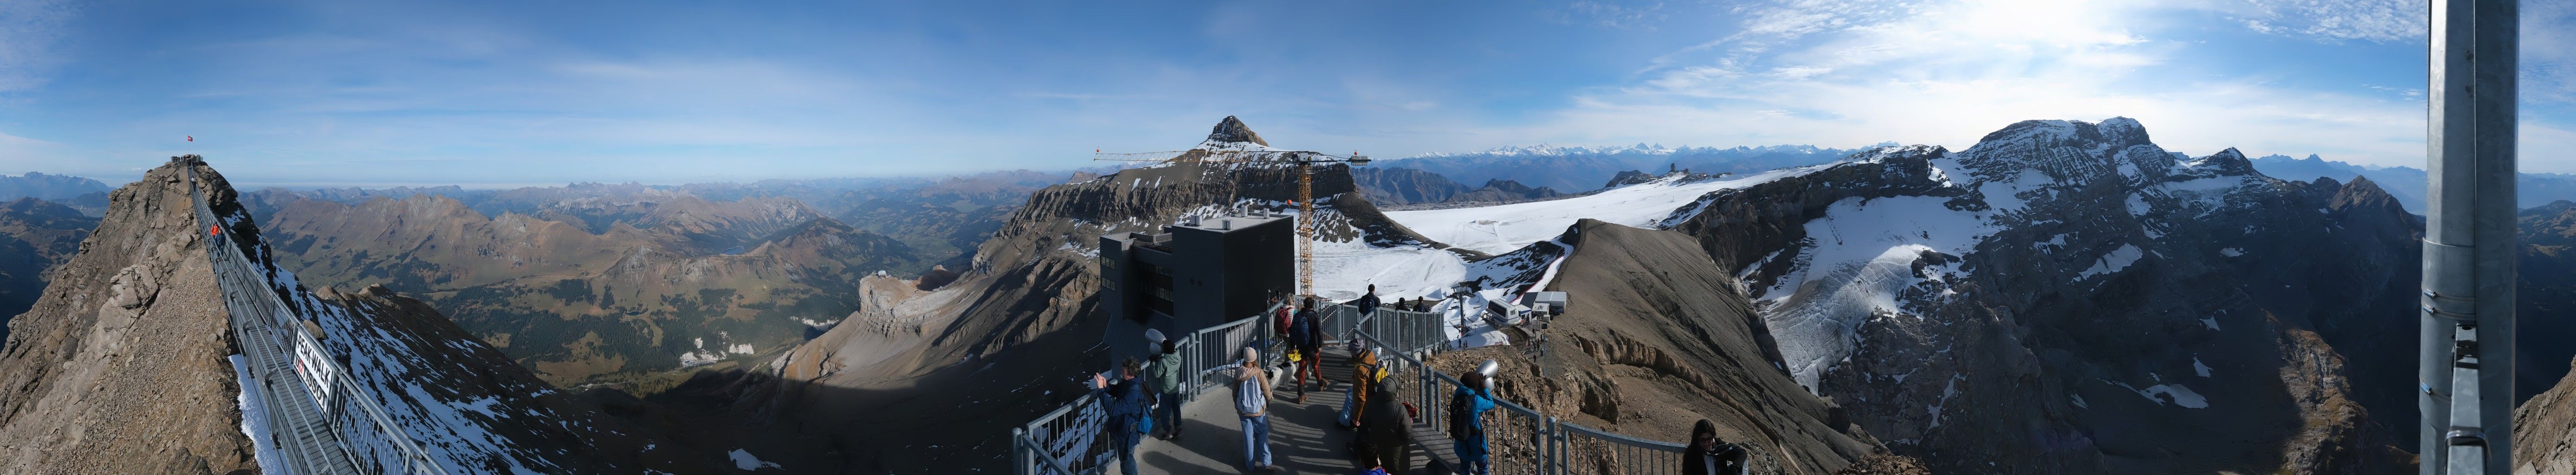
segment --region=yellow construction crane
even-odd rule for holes
[[[1301,213],[1297,219],[1299,295],[1309,297],[1315,296],[1313,279],[1314,215],[1312,188],[1312,165],[1322,163],[1346,163],[1356,166],[1365,165],[1371,162],[1371,158],[1355,153],[1348,155],[1336,155],[1307,151],[1267,150],[1219,150],[1197,149],[1174,151],[1131,153],[1103,153],[1096,149],[1094,161],[1115,161],[1181,163],[1195,162],[1274,163],[1291,163],[1298,178],[1297,201]]]

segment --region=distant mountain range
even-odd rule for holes
[[[1543,186],[1534,188],[1513,180],[1491,179],[1482,188],[1474,188],[1451,180],[1439,174],[1422,170],[1397,167],[1363,167],[1351,169],[1351,173],[1361,190],[1362,196],[1375,205],[1398,205],[1447,202],[1504,202],[1558,196],[1563,194],[1552,188]]]
[[[1704,173],[1749,173],[1784,167],[1826,163],[1866,148],[1841,149],[1802,145],[1782,145],[1758,147],[1692,147],[1666,148],[1660,144],[1640,144],[1624,146],[1510,146],[1469,153],[1436,153],[1379,162],[1378,167],[1417,169],[1437,173],[1459,183],[1474,183],[1506,179],[1531,187],[1543,187],[1571,193],[1598,189],[1622,171],[1639,170],[1659,172],[1682,168]],[[1878,146],[1896,145],[1888,141]]]
[[[2338,161],[2325,160],[2314,154],[2302,159],[2276,154],[2253,159],[2254,166],[2266,175],[2286,180],[2311,181],[2321,176],[2348,182],[2352,177],[2361,176],[2379,182],[2412,213],[2424,214],[2427,201],[2426,195],[2429,179],[2426,170],[2409,167],[2366,167]],[[2517,205],[2524,208],[2537,207],[2561,200],[2576,200],[2576,175],[2549,173],[2521,173],[2519,182]]]
[[[0,201],[29,197],[48,200],[67,200],[94,193],[105,193],[111,188],[97,180],[74,176],[48,174],[37,172],[29,172],[18,176],[0,175]]]

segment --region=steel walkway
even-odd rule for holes
[[[1350,367],[1339,342],[1355,340],[1377,352],[1397,390],[1396,401],[1419,407],[1416,424],[1441,429],[1450,393],[1460,385],[1456,378],[1433,369],[1421,359],[1446,347],[1436,314],[1384,310],[1364,318],[1346,306],[1336,306],[1324,328],[1341,339],[1327,345],[1326,372],[1337,384],[1303,404],[1273,399],[1272,439],[1273,463],[1294,474],[1356,473],[1345,447],[1352,434],[1335,426]],[[1508,401],[1496,401],[1496,408],[1480,416],[1491,445],[1492,473],[1510,475],[1657,475],[1682,473],[1683,444],[1623,436],[1566,422]],[[1193,333],[1181,339],[1192,403],[1183,406],[1184,439],[1180,443],[1152,440],[1140,444],[1137,463],[1141,473],[1237,473],[1245,451],[1224,390],[1216,391],[1236,352],[1245,347],[1272,348],[1263,361],[1279,361],[1277,347],[1262,340],[1274,332],[1268,312]],[[1015,475],[1099,475],[1117,472],[1101,428],[1107,416],[1094,396],[1086,395],[1012,431]],[[1273,389],[1283,395],[1294,391],[1293,375]],[[1422,463],[1386,467],[1392,471],[1418,473]],[[1427,464],[1427,457],[1408,457]]]
[[[292,474],[330,475],[403,473],[443,475],[447,473],[385,415],[380,405],[365,393],[349,379],[348,372],[305,330],[303,322],[280,297],[263,272],[232,241],[230,229],[219,233],[214,227],[223,224],[207,204],[193,168],[186,169],[193,212],[206,234],[210,262],[228,312],[230,329],[248,367],[244,370],[253,380],[241,382],[256,389],[270,440],[258,441],[272,446],[283,459],[271,463]],[[362,446],[351,441],[373,442]]]

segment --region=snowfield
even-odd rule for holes
[[[1653,228],[1679,208],[1692,203],[1709,192],[1748,187],[1813,170],[1818,167],[1798,167],[1748,175],[1729,175],[1706,181],[1688,182],[1673,174],[1653,181],[1616,188],[1581,197],[1481,207],[1387,212],[1388,217],[1433,240],[1456,247],[1493,254],[1509,252],[1532,243],[1555,238],[1580,219],[1588,218],[1642,228]]]

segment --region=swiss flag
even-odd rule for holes
[[[187,141],[192,142],[193,142],[193,136],[191,135],[186,137]]]

